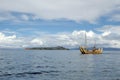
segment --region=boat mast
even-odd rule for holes
[[[85,46],[87,49],[87,39],[86,30],[85,33]]]
[[[94,44],[94,49],[96,46],[96,40],[93,41],[95,41]]]

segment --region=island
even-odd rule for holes
[[[58,47],[35,47],[29,48],[25,48],[25,50],[70,50],[67,48],[65,48],[61,46],[56,46]]]

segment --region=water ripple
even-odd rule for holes
[[[59,73],[61,71],[56,71],[52,70],[50,71],[46,71],[34,72],[28,72],[16,73],[7,73],[0,75],[0,77],[2,77],[5,76],[3,77],[8,76],[14,76],[27,75],[33,75],[46,74]]]

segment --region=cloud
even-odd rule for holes
[[[28,16],[24,14],[22,16],[21,14],[21,19],[27,21],[29,20],[29,16]]]
[[[109,21],[115,21],[120,22],[120,14],[115,14],[111,17],[110,17]]]
[[[104,26],[102,28],[96,29],[96,30],[102,33],[99,33],[99,34],[92,31],[91,30],[86,32],[87,31],[81,30],[74,30],[74,31],[70,33],[70,32],[55,34],[50,34],[46,36],[42,37],[39,37],[39,40],[38,37],[37,37],[32,40],[37,39],[38,41],[36,42],[40,43],[38,42],[44,41],[44,45],[43,43],[42,46],[59,46],[74,47],[79,47],[80,45],[84,45],[85,39],[85,32],[87,36],[88,47],[89,45],[90,47],[94,45],[94,44],[96,40],[97,46],[98,47],[119,47],[120,49],[120,35],[119,30],[120,32],[120,26],[108,25]]]
[[[110,35],[111,32],[109,31],[105,31],[107,32],[102,33],[103,38],[104,37]]]
[[[42,44],[43,46],[43,41],[40,39],[34,38],[36,39],[31,40],[31,43],[37,45],[41,46]]]
[[[1,12],[0,10],[0,21],[10,20],[14,20],[13,21],[17,18],[16,17],[7,12],[3,12],[5,11]]]
[[[119,30],[120,32],[120,26],[109,25],[105,25],[107,26],[104,26],[98,29],[97,27],[96,31],[99,32],[97,31],[101,32],[99,34],[90,30],[91,31],[79,30],[75,30],[72,32],[66,32],[62,33],[64,32],[59,33],[61,32],[54,34],[44,33],[40,33],[35,36],[31,37],[32,35],[27,37],[25,36],[21,37],[15,34],[16,33],[12,34],[10,32],[6,34],[7,33],[0,32],[0,47],[9,47],[13,48],[22,47],[32,47],[49,46],[57,46],[74,47],[79,47],[80,45],[84,45],[85,41],[85,32],[87,36],[87,45],[91,47],[94,46],[95,41],[96,41],[97,47],[116,47],[120,48],[120,35]],[[10,33],[10,35],[6,35],[8,34]]]
[[[119,30],[120,32],[120,26],[108,25],[103,26],[102,28],[98,28],[97,31],[103,32],[101,34],[101,40],[100,40],[104,46],[105,46],[109,47],[107,46],[115,47],[119,47],[120,49],[120,35]],[[103,44],[108,44],[106,45]]]
[[[120,4],[119,0],[110,0],[112,1],[108,0],[58,0],[60,1],[52,0],[21,0],[18,1],[14,0],[1,0],[0,3],[0,11],[5,11],[3,12],[9,13],[13,12],[24,13],[22,14],[27,13],[33,15],[33,19],[43,19],[48,20],[65,19],[77,21],[86,21],[93,22],[97,20],[98,18],[102,16],[110,13],[118,8]],[[23,15],[24,19],[28,19],[28,17]]]
[[[105,31],[117,34],[119,34],[120,28],[120,26],[118,25],[106,25],[100,28],[98,28],[95,30],[102,32],[107,32]]]
[[[83,30],[77,31],[76,30],[71,33],[66,33],[68,32],[64,33],[52,34],[46,35],[48,36],[43,36],[38,38],[38,37],[32,39],[31,42],[31,43],[38,44],[40,46],[61,46],[72,47],[76,47],[77,45],[77,47],[81,45],[84,45],[83,41],[84,42],[85,42],[84,39],[84,37],[85,31],[81,31]],[[89,32],[85,32],[87,33],[87,38],[88,36],[89,40],[95,40],[91,38],[94,38],[95,34],[93,31],[87,31]],[[90,41],[90,44],[94,42]]]
[[[20,47],[20,44],[24,42],[20,39],[17,39],[16,35],[6,36],[5,34],[0,32],[0,47],[7,47],[14,48],[12,47],[16,48],[14,47]]]

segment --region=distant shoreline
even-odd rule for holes
[[[56,47],[35,47],[29,48],[25,48],[25,50],[70,50],[68,48],[60,47],[62,46],[58,46]]]

